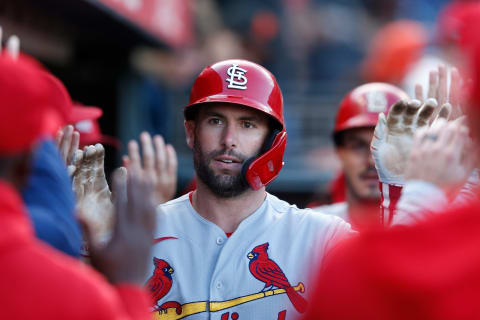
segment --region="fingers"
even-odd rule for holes
[[[94,184],[96,173],[95,161],[96,155],[96,148],[93,146],[87,146],[84,152],[84,159],[82,163],[81,172],[82,178],[84,185],[84,190],[85,194],[94,193]]]
[[[128,172],[127,190],[128,206],[128,211],[127,215],[130,223],[138,223],[144,227],[149,233],[153,233],[155,206],[153,200],[154,196],[153,195],[154,188],[153,186],[152,177],[148,175],[142,175],[130,170]]]
[[[452,107],[450,103],[446,103],[444,104],[443,104],[435,118],[434,122],[438,120],[436,119],[442,118],[446,120],[448,120],[450,117],[452,111]]]
[[[404,114],[402,119],[405,131],[408,131],[413,132],[413,128],[412,127],[414,119],[414,118],[418,112],[421,106],[421,102],[418,100],[413,99],[415,100],[411,100],[407,103],[407,107]]]
[[[419,100],[414,99],[409,101],[403,100],[396,103],[391,109],[388,115],[387,120],[387,125],[389,132],[398,133],[412,133],[413,131],[414,119],[420,108],[421,104]]]
[[[114,234],[117,234],[118,231],[122,228],[120,227],[128,223],[127,212],[127,171],[124,167],[120,167],[113,172],[112,177],[112,188],[114,196],[114,206],[116,211],[115,230]]]
[[[429,121],[435,110],[438,105],[435,99],[430,98],[425,101],[424,105],[420,108],[417,119],[416,120],[416,126],[419,127],[425,126]]]
[[[79,146],[80,136],[79,132],[75,131],[73,131],[72,135],[70,148],[68,152],[66,164],[69,165],[73,164],[73,162],[77,149],[78,151]]]
[[[69,163],[67,161],[71,147],[72,147],[72,138],[74,130],[72,125],[67,125],[62,131],[61,129],[57,135],[57,144],[62,158],[64,159],[65,163]]]
[[[147,132],[143,132],[140,136],[140,138],[142,149],[143,156],[144,168],[147,172],[154,172],[155,168],[155,164],[154,151],[151,136]]]
[[[76,196],[77,201],[81,200],[84,196],[84,193],[83,184],[80,179],[78,175],[80,171],[79,169],[83,160],[83,156],[84,152],[81,150],[77,150],[75,155],[74,157],[73,164],[68,168],[73,167],[74,169],[71,175],[72,177],[73,175],[73,185],[72,183],[73,190]],[[70,173],[70,168],[69,170],[69,175]]]
[[[94,161],[95,174],[94,187],[95,191],[103,196],[104,195],[110,197],[110,192],[107,181],[105,175],[104,167],[105,151],[104,147],[100,144],[96,144],[95,149],[96,151]]]
[[[438,80],[438,72],[434,70],[429,72],[429,86],[427,94],[427,99],[430,98],[437,98]]]
[[[130,162],[130,160],[128,156],[127,155],[123,155],[122,158],[122,166],[128,169]]]
[[[178,166],[178,161],[175,149],[172,145],[168,144],[166,147],[168,163],[168,167],[167,171],[170,176],[174,176],[176,179]]]
[[[459,97],[461,86],[461,78],[457,68],[452,68],[451,71],[451,78],[449,94],[449,101],[453,106],[459,105],[460,101]]]
[[[452,118],[455,119],[461,116],[463,112],[461,104],[462,96],[462,79],[457,69],[452,67],[451,74],[451,81],[449,95],[449,100],[452,105]]]
[[[390,132],[391,131],[400,131],[401,129],[401,117],[407,108],[407,101],[405,100],[400,100],[393,105],[390,110],[387,117],[386,124]]]
[[[447,83],[448,79],[447,74],[447,69],[445,65],[440,65],[438,68],[438,76],[439,80],[438,82],[437,97],[437,101],[439,105],[443,105],[447,102],[448,94],[447,89],[448,91]]]
[[[60,150],[61,147],[60,147],[64,134],[64,129],[66,128],[62,128],[58,130],[55,141],[56,141],[57,148]]]
[[[415,99],[419,100],[420,101],[424,101],[423,90],[423,88],[421,84],[416,84],[415,87]]]
[[[102,170],[102,172],[104,168],[105,150],[102,144],[98,143],[94,146],[96,151],[96,156],[94,160],[97,168]]]
[[[139,171],[142,169],[141,160],[139,152],[139,148],[137,142],[133,140],[131,140],[128,144],[128,150],[129,165],[128,167],[130,172],[132,170]]]
[[[168,167],[169,166],[168,159],[165,143],[163,137],[159,135],[155,135],[154,139],[156,158],[156,165],[157,173],[160,175],[164,173]]]
[[[83,160],[83,156],[84,154],[83,150],[76,150],[75,154],[72,161],[72,165],[78,168],[82,162]]]
[[[379,117],[376,125],[374,131],[374,136],[373,136],[370,149],[374,154],[378,151],[378,147],[381,142],[385,139],[386,129],[386,118],[384,113],[383,112],[379,114]]]

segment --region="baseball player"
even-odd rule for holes
[[[24,188],[31,172],[32,158],[36,144],[46,136],[52,135],[58,128],[60,116],[58,108],[52,101],[58,94],[45,79],[43,72],[22,58],[15,60],[5,54],[0,54],[0,96],[2,103],[0,108],[0,222],[2,229],[0,240],[0,271],[2,275],[0,297],[1,319],[66,319],[149,319],[147,297],[141,287],[151,246],[155,209],[150,200],[153,190],[147,178],[138,174],[134,169],[129,171],[130,191],[126,197],[116,199],[117,221],[112,240],[105,249],[95,248],[92,252],[92,260],[109,280],[111,285],[97,272],[65,254],[46,245],[35,237],[32,225],[19,191]],[[116,191],[125,189],[124,182],[115,182]]]
[[[319,285],[315,299],[315,309],[305,319],[433,319],[437,320],[458,319],[480,319],[480,310],[477,297],[480,289],[480,279],[478,274],[480,257],[478,247],[480,242],[479,231],[478,199],[458,207],[444,208],[441,215],[432,218],[428,221],[409,228],[400,228],[391,232],[378,232],[359,236],[334,253],[319,279]],[[469,155],[478,154],[480,131],[478,127],[480,100],[480,44],[476,35],[479,27],[478,19],[468,26],[468,32],[475,37],[471,39],[476,44],[471,62],[474,83],[467,120],[470,126],[470,134],[475,142],[475,149],[464,152],[469,142],[469,132],[462,121],[449,122],[441,121],[426,130],[421,130],[414,136],[412,151],[405,170],[406,180],[419,179],[432,184],[441,190],[448,191],[456,189],[468,175],[469,170]],[[381,151],[383,142],[387,140],[392,123],[387,120],[380,119],[378,128],[379,138],[372,146]],[[392,185],[398,176],[390,169],[384,174],[385,182]]]
[[[392,85],[384,83],[368,83],[355,88],[346,94],[340,104],[337,115],[333,135],[336,153],[342,165],[343,173],[345,177],[346,201],[314,208],[315,211],[338,216],[351,224],[354,229],[360,230],[380,224],[378,209],[380,201],[380,192],[378,186],[378,178],[373,159],[370,152],[370,144],[379,113],[383,112],[387,113],[390,107],[399,100],[408,98],[407,94],[400,89]]]
[[[338,240],[351,232],[350,226],[338,217],[314,213],[311,209],[301,210],[266,192],[265,186],[277,176],[282,168],[287,135],[284,122],[282,93],[273,75],[263,67],[245,60],[227,60],[206,67],[197,78],[191,91],[190,102],[184,109],[187,145],[192,149],[197,180],[197,190],[161,205],[158,210],[158,224],[147,287],[151,292],[154,302],[152,310],[156,319],[296,319],[308,309],[307,297],[311,289],[309,271],[320,264],[324,256]],[[153,151],[148,136],[143,136],[143,167],[147,170],[154,165]],[[133,141],[128,145],[130,165],[140,166],[141,161],[137,143]]]

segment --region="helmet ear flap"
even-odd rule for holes
[[[277,177],[284,164],[283,161],[283,155],[286,147],[287,135],[285,130],[280,131],[278,130],[274,130],[266,141],[263,148],[265,151],[257,157],[252,157],[246,160],[242,167],[242,176],[247,183],[253,190],[257,190],[271,182],[271,181]]]
[[[282,131],[278,129],[273,129],[272,131],[267,138],[266,138],[261,150],[261,154],[265,153],[266,152],[272,147],[276,137]]]
[[[281,131],[278,129],[273,129],[271,133],[267,136],[261,149],[260,155],[256,157],[251,157],[246,160],[243,165],[241,170],[244,181],[248,183],[247,178],[247,173],[248,169],[253,162],[254,161],[259,157],[268,151],[272,146],[277,136]]]

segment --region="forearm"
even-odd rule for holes
[[[438,212],[442,211],[445,207],[449,205],[447,196],[445,194],[442,190],[433,184],[419,180],[410,180],[405,185],[402,190],[401,196],[396,206],[391,225],[412,225],[424,220]]]

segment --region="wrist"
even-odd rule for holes
[[[403,186],[402,184],[387,183],[380,181],[379,186],[381,194],[381,202],[380,206],[381,212],[381,217],[380,215],[382,225],[389,226],[392,222],[397,208],[397,204],[400,198],[402,192]]]

